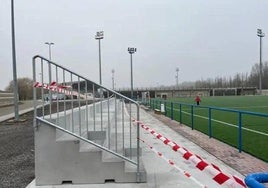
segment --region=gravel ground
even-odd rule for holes
[[[26,113],[20,117],[27,120],[23,122],[14,123],[10,123],[6,121],[0,123],[0,188],[24,188],[35,178],[34,171],[34,133],[32,124],[33,120],[33,112]]]
[[[34,165],[34,140],[33,117],[33,111],[20,116],[20,119],[26,121],[13,123],[8,120],[0,123],[0,188],[24,188],[35,178]],[[52,112],[56,112],[56,104],[52,104]],[[66,108],[70,109],[71,105],[70,103],[66,103]],[[45,111],[45,115],[49,111],[48,106],[46,106]],[[63,105],[61,105],[59,110],[63,110]],[[78,106],[78,104],[74,102],[74,107]]]

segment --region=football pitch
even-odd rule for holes
[[[225,96],[221,97],[202,97],[200,106],[195,105],[194,97],[190,98],[176,98],[168,100],[161,100],[153,99],[151,102],[151,108],[153,101],[154,108],[160,109],[160,104],[165,104],[166,116],[173,118],[173,119],[204,133],[210,136],[257,157],[265,161],[268,161],[268,96]],[[240,125],[242,129],[239,129]]]

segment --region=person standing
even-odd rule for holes
[[[196,103],[196,105],[199,105],[201,101],[201,99],[198,94],[195,99]]]

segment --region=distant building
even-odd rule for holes
[[[156,87],[152,88],[135,88],[133,94],[135,99],[142,95],[143,91],[148,93],[148,97],[153,98],[164,98],[162,99],[181,97],[193,97],[198,95],[201,96],[221,96],[252,95],[256,95],[257,93],[257,88],[255,87],[245,87],[225,88],[198,88],[180,89],[173,87]],[[128,97],[130,97],[130,93],[131,93],[130,89],[127,88],[123,89],[125,88],[121,89],[117,89],[117,93],[118,92]]]

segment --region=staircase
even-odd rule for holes
[[[33,57],[34,83],[40,82],[42,87],[34,89],[35,102],[37,100],[36,95],[37,89],[41,89],[41,94],[49,93],[50,97],[48,102],[44,101],[41,110],[41,116],[37,114],[37,110],[35,107],[35,119],[34,123],[35,131],[35,169],[36,185],[84,184],[99,184],[109,182],[123,183],[138,182],[146,182],[146,173],[144,168],[140,159],[141,151],[137,137],[139,137],[139,127],[131,121],[132,112],[137,115],[136,119],[139,119],[139,106],[133,101],[115,92],[90,81],[79,75],[40,56]],[[62,93],[69,94],[62,100],[52,100],[52,94],[57,94]],[[36,72],[42,72],[41,80],[37,80]],[[86,96],[85,93],[92,93],[93,98],[81,97],[79,96]],[[52,87],[48,85],[53,81],[60,84]],[[131,110],[129,118],[126,108],[127,104]],[[44,64],[47,64],[50,68],[45,72]],[[61,80],[59,77],[60,72],[63,72]],[[44,112],[47,107],[49,113]],[[69,103],[69,110],[66,109]],[[65,74],[70,74],[69,78]],[[67,93],[67,89],[66,85],[69,85]],[[64,88],[62,91],[58,88]]]

